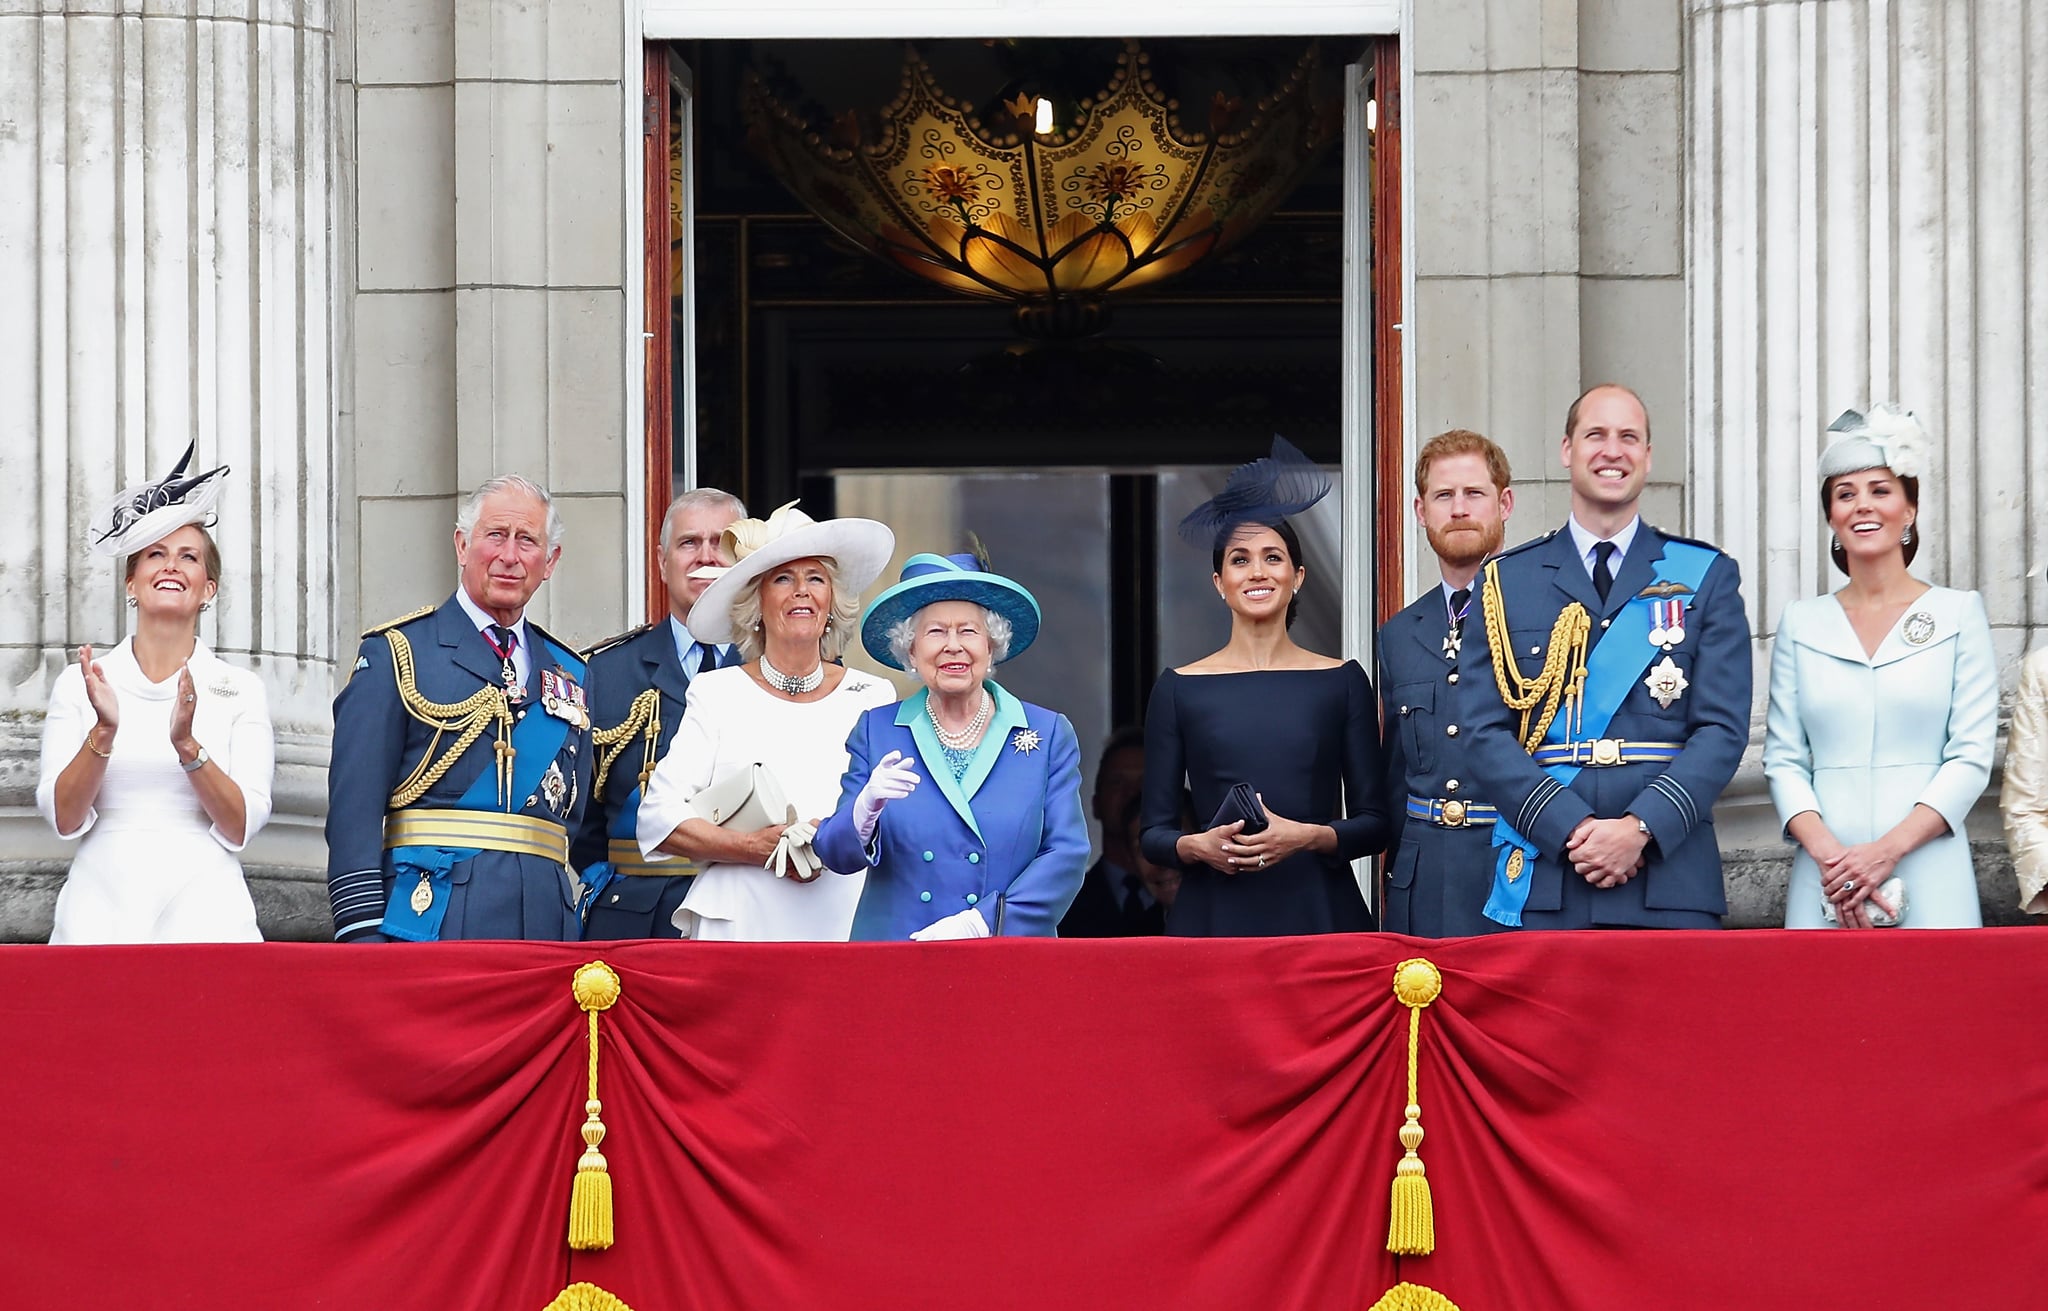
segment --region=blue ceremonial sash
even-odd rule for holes
[[[1607,630],[1586,660],[1586,679],[1576,727],[1581,741],[1603,737],[1613,718],[1651,662],[1663,653],[1659,646],[1648,642],[1657,598],[1638,596],[1630,599],[1611,619]],[[1530,885],[1528,876],[1538,855],[1536,847],[1508,824],[1503,813],[1493,826],[1492,842],[1496,857],[1493,885],[1482,913],[1491,921],[1519,928]],[[1690,599],[1697,591],[1718,553],[1710,548],[1669,540],[1655,565],[1652,587],[1666,582],[1684,585]],[[1562,706],[1545,733],[1543,745],[1569,743],[1573,729],[1570,708]],[[1543,766],[1562,786],[1569,788],[1583,766],[1574,762]],[[1522,857],[1511,875],[1517,852]]]
[[[481,849],[433,846],[401,846],[387,852],[395,875],[380,931],[402,941],[438,941],[449,900],[450,875],[453,865],[480,855]],[[550,714],[530,713],[516,723],[510,735],[515,752],[509,795],[518,803],[534,795],[548,767],[554,763],[570,727],[566,721]],[[506,813],[499,800],[498,771],[494,760],[475,779],[465,793],[448,808],[494,813]],[[431,879],[433,899],[424,913],[414,911],[409,900],[421,874]]]

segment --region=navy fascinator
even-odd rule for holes
[[[1190,512],[1178,525],[1179,536],[1192,545],[1219,548],[1238,525],[1249,522],[1269,523],[1299,514],[1320,501],[1333,487],[1330,476],[1285,438],[1275,434],[1270,455],[1244,464],[1233,471],[1222,491]]]

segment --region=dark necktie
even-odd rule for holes
[[[1125,896],[1123,911],[1123,920],[1126,933],[1134,935],[1149,932],[1148,911],[1141,898],[1142,881],[1135,875],[1126,875],[1123,881]]]
[[[1463,622],[1467,614],[1472,594],[1470,587],[1455,590],[1450,596],[1448,605],[1449,627],[1451,633],[1461,635]]]
[[[506,694],[513,701],[520,701],[526,692],[518,682],[518,666],[512,663],[512,651],[518,648],[518,632],[495,624],[484,632],[500,662],[498,673],[506,685]]]
[[[1600,541],[1594,546],[1595,562],[1592,574],[1592,579],[1599,598],[1604,603],[1609,595],[1613,582],[1611,560],[1617,549],[1612,541]]]
[[[490,625],[488,629],[494,652],[502,658],[501,677],[507,692],[517,697],[519,690],[519,681],[513,656],[517,643],[517,631],[498,625]]]

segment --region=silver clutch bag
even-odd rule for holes
[[[1873,899],[1866,899],[1866,910],[1873,926],[1879,928],[1900,926],[1907,913],[1907,888],[1901,877],[1895,875],[1884,883],[1875,894],[1896,907],[1895,912],[1887,912]],[[1834,902],[1823,900],[1823,917],[1827,923],[1838,924],[1840,920],[1839,911]]]
[[[808,823],[800,821],[795,807],[788,800],[772,772],[759,762],[738,768],[703,789],[687,803],[692,816],[737,832],[748,832],[779,825],[786,827],[766,867],[780,877],[806,882],[816,879],[824,867],[810,844],[815,832]]]

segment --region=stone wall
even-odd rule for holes
[[[88,553],[83,525],[122,486],[163,475],[195,438],[201,462],[230,465],[216,531],[225,564],[220,595],[200,634],[220,656],[263,673],[279,741],[274,820],[248,852],[251,866],[278,874],[262,891],[273,922],[293,932],[325,898],[317,883],[336,619],[333,502],[329,173],[335,45],[328,0],[43,0],[0,0],[0,342],[0,457],[15,495],[0,529],[0,941],[44,936],[65,850],[33,810],[41,721],[53,679],[81,643],[113,644],[128,632],[117,563]]]

